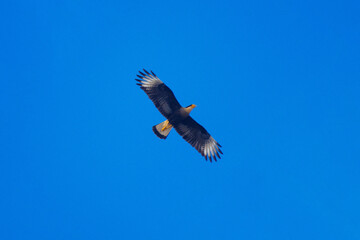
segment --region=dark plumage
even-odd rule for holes
[[[216,157],[221,158],[219,154],[223,154],[220,148],[221,146],[206,130],[206,129],[199,124],[192,118],[189,115],[191,110],[196,106],[192,104],[185,108],[180,105],[170,88],[165,85],[152,71],[150,73],[144,69],[144,73],[140,71],[138,72],[142,75],[136,75],[140,79],[136,79],[139,83],[136,84],[145,92],[155,105],[160,112],[167,120],[157,125],[153,126],[154,133],[161,139],[166,139],[172,127],[203,156],[211,161],[213,159],[217,161]]]

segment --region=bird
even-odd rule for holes
[[[209,157],[210,163],[213,159],[217,162],[217,156],[220,160],[220,154],[223,154],[220,148],[222,147],[208,132],[205,128],[198,123],[190,116],[190,112],[197,106],[194,103],[186,107],[181,106],[171,89],[160,80],[154,72],[143,69],[143,72],[139,71],[139,75],[135,75],[139,78],[134,79],[139,83],[136,83],[147,95],[159,111],[166,119],[166,120],[152,127],[152,129],[156,136],[162,139],[166,139],[173,127],[177,131],[179,135],[200,153],[207,161]]]

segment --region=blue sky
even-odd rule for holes
[[[0,104],[1,110],[0,127],[0,239],[278,239],[360,239],[360,4],[355,1],[103,1],[3,1],[0,5]],[[182,105],[197,104],[191,115],[210,132],[223,146],[224,157],[216,163],[207,162],[173,130],[165,141],[154,136],[151,127],[164,119],[144,93],[134,84],[137,71],[143,68],[154,71],[173,91]]]

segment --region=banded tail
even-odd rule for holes
[[[162,139],[166,139],[170,132],[173,127],[169,122],[168,120],[165,121],[152,127],[153,131],[158,137]]]

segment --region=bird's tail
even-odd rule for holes
[[[173,127],[169,122],[168,120],[165,121],[152,127],[153,131],[158,137],[162,139],[166,139],[170,132]]]

